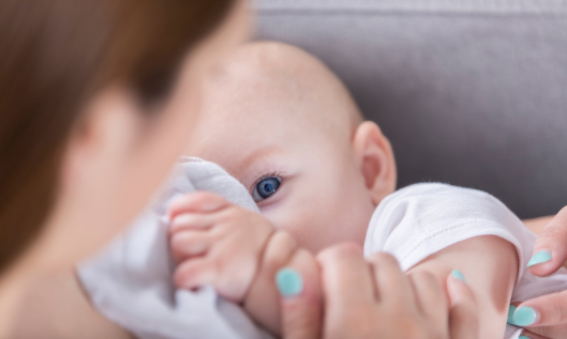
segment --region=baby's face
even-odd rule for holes
[[[264,216],[272,222],[276,228],[289,231],[302,246],[315,252],[338,242],[353,241],[362,244],[374,206],[352,150],[351,141],[351,131],[346,120],[330,118],[340,114],[337,110],[345,109],[336,99],[323,93],[305,92],[293,81],[284,78],[255,76],[244,79],[225,79],[222,86],[211,84],[209,99],[198,128],[192,136],[187,154],[217,163],[240,181],[250,192]]]

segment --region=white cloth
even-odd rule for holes
[[[513,293],[511,302],[522,301],[538,296],[567,289],[567,270],[561,269],[559,273],[547,278],[534,277],[525,267],[531,256],[536,237],[502,202],[487,193],[476,190],[435,183],[426,183],[409,186],[390,195],[381,202],[373,215],[367,233],[364,250],[366,256],[379,251],[389,252],[395,256],[404,270],[411,268],[432,254],[461,241],[482,235],[493,235],[505,239],[514,245],[518,253],[519,263],[519,274]],[[515,326],[507,325],[505,338],[518,338],[521,331]]]
[[[240,307],[221,298],[210,288],[204,288],[197,292],[182,290],[175,291],[172,281],[173,267],[168,248],[166,231],[167,223],[165,216],[166,206],[172,199],[182,194],[198,190],[205,190],[220,194],[228,200],[254,211],[258,211],[255,203],[245,188],[217,165],[192,158],[185,158],[177,167],[176,172],[155,203],[133,224],[131,228],[95,257],[84,263],[78,269],[79,277],[94,306],[108,318],[141,339],[227,338],[232,339],[254,339],[271,338],[267,333],[257,328]]]

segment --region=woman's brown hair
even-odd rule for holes
[[[131,87],[143,101],[150,101],[164,94],[186,52],[216,27],[231,9],[232,0],[0,0],[0,274],[16,258],[41,230],[55,199],[62,152],[73,126],[79,121],[82,108],[94,93],[112,82],[119,82]]]

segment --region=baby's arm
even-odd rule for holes
[[[479,316],[480,324],[480,338],[502,338],[506,324],[508,308],[511,295],[518,272],[518,263],[517,252],[512,244],[500,238],[493,236],[480,236],[463,241],[446,248],[432,255],[411,269],[408,274],[417,274],[421,271],[427,271],[433,273],[441,284],[445,284],[447,275],[456,269],[463,273],[467,282],[476,294],[480,312]]]
[[[187,195],[173,202],[169,213],[172,221],[170,229],[170,245],[174,257],[179,264],[175,271],[174,282],[178,288],[190,289],[210,285],[222,296],[241,305],[257,323],[274,334],[280,334],[280,302],[275,283],[276,272],[283,267],[292,267],[305,274],[312,275],[308,281],[318,281],[318,269],[314,256],[307,251],[297,248],[295,241],[286,232],[276,232],[270,222],[262,216],[232,204],[220,197],[210,193],[201,192]],[[319,291],[308,292],[316,296],[320,295]]]

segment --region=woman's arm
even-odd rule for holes
[[[444,283],[448,274],[456,269],[463,273],[467,282],[475,293],[479,309],[483,311],[479,314],[480,338],[502,338],[504,333],[511,294],[518,272],[518,259],[514,246],[503,239],[493,236],[483,236],[474,238],[458,243],[432,255],[414,267],[408,272],[409,276],[423,271],[433,273],[440,283]]]
[[[133,339],[131,335],[99,314],[91,305],[81,288],[73,272],[68,271],[60,273],[41,276],[28,288],[29,292],[24,303],[22,303],[21,315],[18,319],[16,338],[70,339],[98,339],[102,338],[109,339]]]

